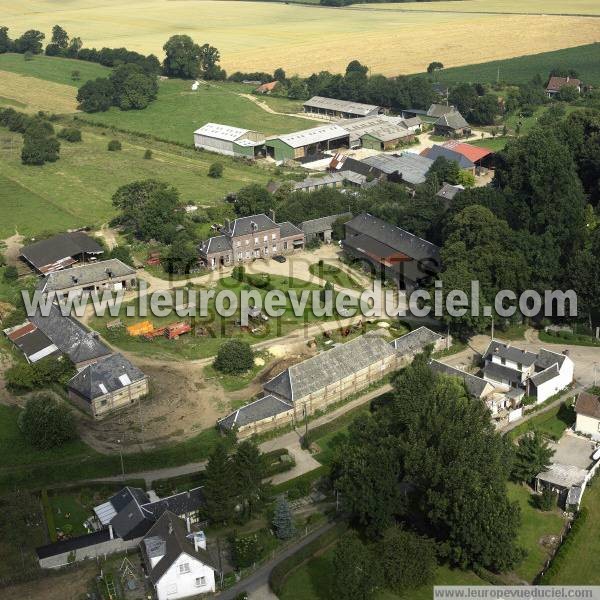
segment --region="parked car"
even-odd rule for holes
[[[273,257],[273,260],[280,263],[285,263],[287,259],[283,256],[281,255],[277,255]]]

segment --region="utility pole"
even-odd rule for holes
[[[494,317],[492,314],[491,321],[491,338],[493,341],[494,337]]]
[[[118,438],[117,442],[119,445],[119,450],[121,466],[121,473],[123,481],[125,479],[124,474],[124,466],[123,455],[122,451],[121,440],[119,439]]]

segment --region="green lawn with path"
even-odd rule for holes
[[[334,265],[319,262],[311,265],[308,267],[311,274],[323,280],[328,281],[333,284],[338,288],[347,289],[362,290],[363,288],[355,279],[343,270]]]
[[[129,131],[147,134],[166,140],[193,145],[193,132],[208,122],[213,122],[255,130],[267,135],[287,133],[319,125],[318,123],[296,117],[269,113],[250,100],[239,95],[241,93],[251,93],[252,87],[239,84],[225,82],[202,84],[197,91],[191,91],[191,82],[179,80],[160,81],[158,98],[145,109],[138,111],[122,111],[117,108],[111,108],[108,112],[85,115],[85,119]]]
[[[565,429],[574,423],[575,417],[573,408],[563,403],[535,416],[511,430],[508,434],[514,440],[526,432],[537,430],[541,432],[554,440],[559,440]]]

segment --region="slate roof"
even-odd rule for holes
[[[93,509],[104,525],[111,524],[116,535],[126,540],[134,539],[143,536],[158,519],[167,511],[180,515],[196,511],[204,505],[204,498],[201,486],[187,491],[151,502],[145,491],[139,488],[127,486],[114,495],[106,502]]]
[[[443,338],[443,336],[423,326],[422,326],[392,341],[391,344],[398,353],[402,355],[422,351],[428,344],[434,344]]]
[[[375,334],[365,334],[347,342],[290,367],[263,386],[265,390],[291,402],[299,400],[325,387],[348,377],[394,354],[394,348],[380,336]]]
[[[206,255],[217,252],[224,252],[232,249],[231,241],[230,238],[224,235],[212,237],[205,241],[200,244],[199,248],[199,252],[204,255]]]
[[[454,106],[441,104],[432,103],[427,111],[427,116],[431,117],[435,117],[437,118],[456,110]]]
[[[272,229],[276,229],[278,226],[271,218],[264,214],[259,214],[255,215],[235,219],[230,225],[229,229],[225,228],[223,229],[223,233],[228,236],[234,237],[252,234]]]
[[[73,318],[69,316],[63,316],[57,304],[52,304],[48,316],[43,316],[40,311],[30,318],[30,321],[35,324],[60,351],[68,356],[74,364],[95,360],[104,356],[111,354],[111,350],[100,340],[97,333],[89,330]]]
[[[90,254],[99,254],[103,253],[103,248],[94,240],[83,232],[73,232],[60,234],[44,240],[39,241],[24,247],[20,250],[20,255],[41,272],[46,272],[45,266],[53,270],[52,265],[66,259],[79,256],[83,253]]]
[[[489,357],[493,355],[496,355],[516,363],[520,363],[525,367],[529,367],[535,363],[538,357],[533,353],[504,343],[498,340],[492,340],[484,354],[484,357]]]
[[[80,371],[69,381],[67,385],[89,401],[93,400],[101,396],[112,393],[127,386],[145,379],[145,374],[120,353],[116,353],[87,366]]]
[[[405,152],[399,155],[381,154],[365,158],[361,162],[373,167],[388,175],[397,173],[401,176],[402,180],[410,184],[417,185],[425,182],[427,174],[434,161],[429,158],[415,153]]]
[[[306,102],[302,105],[326,110],[331,110],[349,113],[352,114],[367,115],[372,112],[380,109],[380,107],[376,105],[367,104],[343,100],[318,96],[314,96]]]
[[[550,367],[531,376],[530,380],[537,386],[547,382],[559,376],[559,371],[557,363],[553,363]]]
[[[336,214],[306,221],[300,224],[300,228],[304,231],[305,234],[314,234],[323,232],[330,229],[335,221],[340,218],[351,218],[353,213],[346,213]]]
[[[600,397],[597,395],[589,393],[584,391],[579,393],[576,401],[575,408],[576,413],[596,419],[600,419]]]
[[[166,510],[150,529],[140,545],[143,554],[148,559],[148,547],[155,553],[157,541],[163,539],[165,552],[162,559],[151,569],[149,560],[147,560],[148,576],[155,586],[183,552],[217,571],[218,569],[217,563],[208,551],[201,548],[195,549],[193,541],[187,537],[188,533],[184,521],[171,512]],[[150,543],[146,544],[149,539]]]
[[[96,545],[110,540],[110,532],[106,529],[95,532],[59,541],[36,548],[36,553],[39,559],[43,559],[86,548],[96,546]]]
[[[429,364],[431,369],[435,372],[450,376],[458,377],[463,381],[470,395],[476,398],[482,398],[489,390],[486,388],[493,388],[492,384],[484,379],[471,374],[467,372],[436,360],[431,360]]]
[[[452,111],[440,117],[435,123],[436,126],[440,126],[447,127],[454,130],[464,129],[470,127],[466,120],[464,118],[459,111]]]
[[[561,368],[566,358],[564,354],[555,352],[542,348],[541,348],[537,356],[535,363],[536,367],[544,370],[554,364],[557,364],[559,369]]]
[[[298,235],[303,233],[301,229],[297,227],[290,222],[286,221],[279,224],[278,225],[280,229],[280,238],[283,238],[295,235]]]
[[[222,429],[231,430],[235,428],[243,427],[251,423],[263,420],[291,410],[294,406],[290,403],[272,395],[267,395],[242,407],[223,418],[218,421],[218,424]]]
[[[484,376],[487,378],[491,378],[495,380],[499,379],[500,380],[507,379],[510,381],[521,381],[521,372],[501,364],[492,362],[488,362],[484,368]]]
[[[448,160],[457,162],[461,169],[471,169],[475,166],[473,162],[461,154],[453,150],[453,149],[438,145],[434,145],[434,146],[423,151],[422,155],[432,160],[442,157]]]
[[[41,289],[45,292],[57,291],[76,286],[83,287],[112,278],[118,278],[133,275],[135,275],[136,271],[118,259],[110,259],[105,261],[91,262],[65,270],[56,271],[48,274],[42,282]]]
[[[352,239],[348,234],[348,227],[359,232],[363,235],[370,237],[388,246],[394,250],[402,253],[416,260],[433,259],[439,263],[439,249],[436,245],[413,234],[367,213],[362,213],[346,223],[346,238],[345,243],[351,243]]]
[[[32,323],[27,324],[8,334],[9,338],[22,353],[32,362],[36,362],[41,359],[35,356],[42,351],[41,358],[60,353],[59,349],[49,340],[47,336]]]

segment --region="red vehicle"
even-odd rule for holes
[[[165,334],[168,339],[177,339],[180,335],[191,332],[191,324],[184,322],[178,322],[167,326]]]

